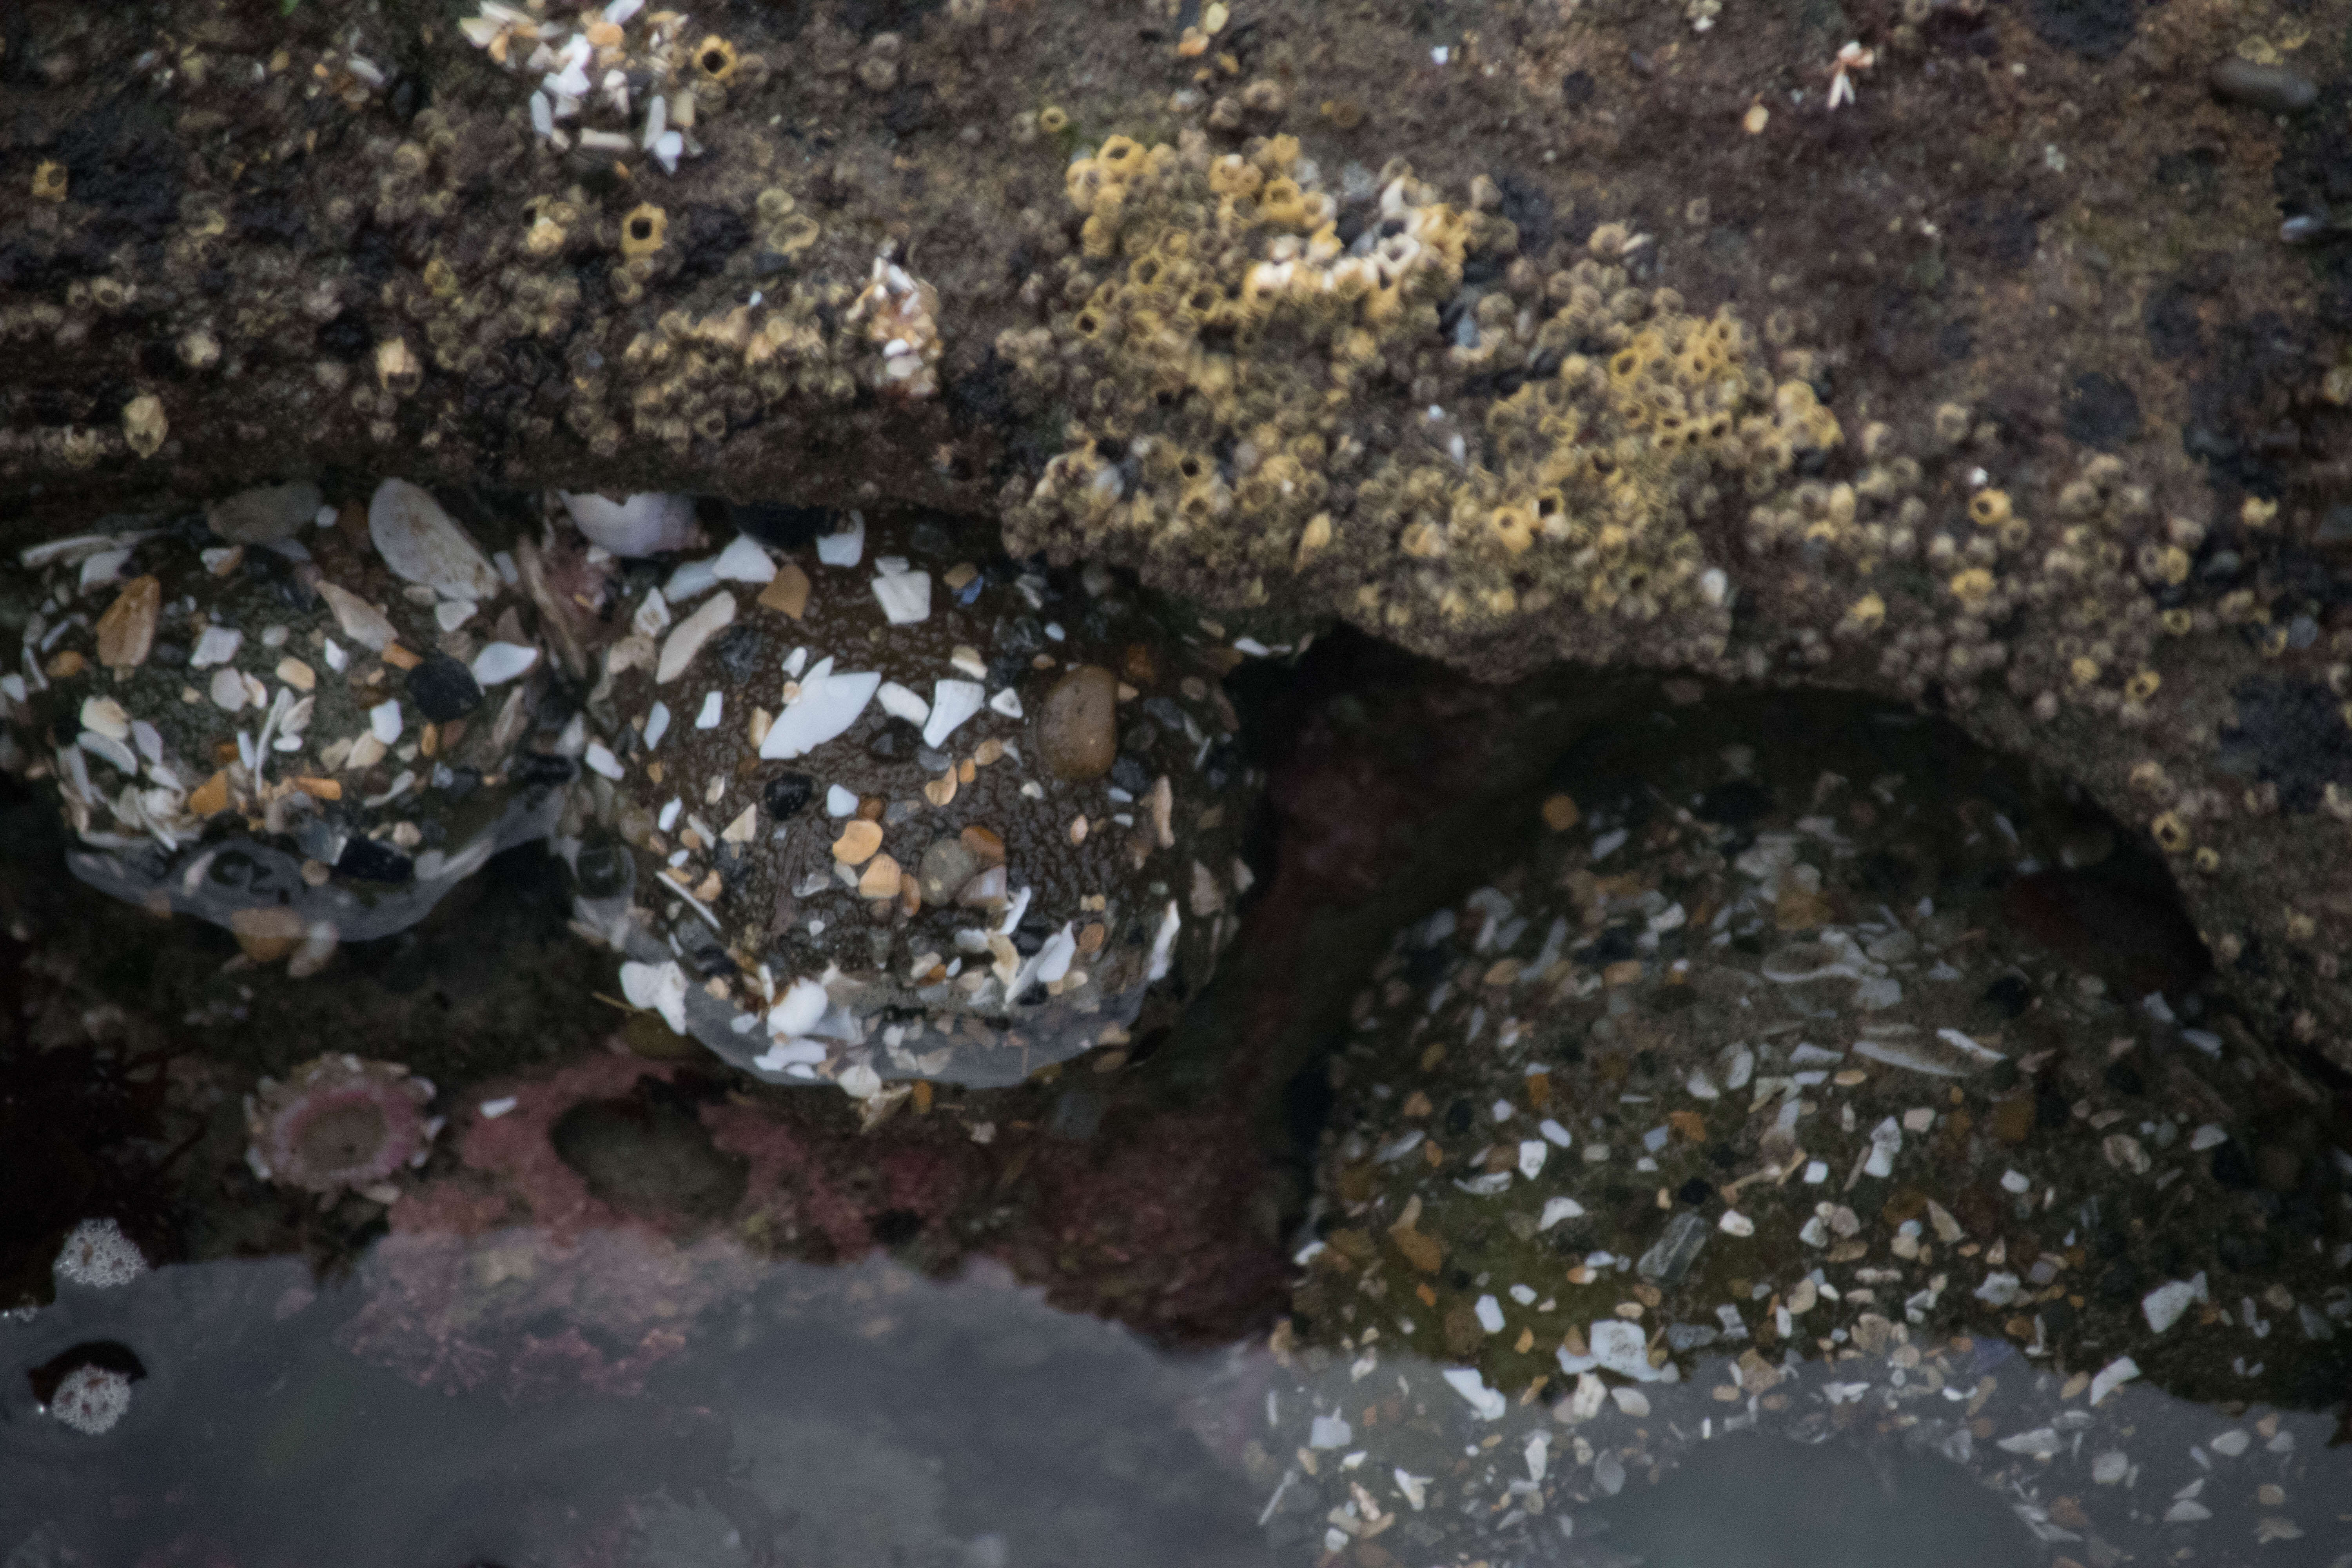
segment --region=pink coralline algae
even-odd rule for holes
[[[248,1135],[247,1163],[263,1179],[316,1193],[325,1201],[349,1188],[387,1203],[396,1196],[388,1180],[405,1167],[422,1166],[443,1121],[425,1115],[434,1085],[398,1065],[345,1055],[326,1055],[297,1067],[282,1083],[266,1078],[245,1104]]]
[[[687,1329],[715,1302],[743,1298],[767,1266],[731,1237],[713,1236],[682,1247],[642,1227],[590,1232],[564,1241],[538,1229],[516,1228],[474,1236],[396,1233],[382,1240],[361,1267],[365,1303],[336,1333],[344,1349],[425,1387],[454,1394],[488,1385],[512,1400],[548,1396],[579,1385],[619,1395],[637,1393],[648,1370],[685,1348]]]

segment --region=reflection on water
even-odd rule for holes
[[[730,1247],[686,1256],[626,1234],[603,1233],[571,1249],[506,1231],[433,1259],[436,1293],[420,1294],[415,1268],[372,1256],[350,1281],[315,1286],[294,1259],[170,1267],[113,1290],[63,1286],[56,1307],[14,1316],[0,1330],[11,1372],[0,1436],[0,1560],[16,1568],[52,1563],[551,1563],[920,1565],[1044,1563],[1226,1564],[1266,1561],[1244,1484],[1223,1472],[1182,1421],[1183,1402],[1203,1381],[1196,1362],[1157,1354],[1125,1329],[1055,1311],[989,1268],[941,1285],[879,1261],[837,1270],[759,1261]],[[22,1373],[72,1343],[128,1343],[144,1364],[128,1415],[100,1437],[70,1430],[37,1407]],[[473,1363],[468,1392],[436,1352]]]
[[[1716,1357],[1677,1384],[1622,1382],[1599,1411],[1526,1403],[1495,1415],[1422,1360],[1315,1364],[1250,1343],[1212,1355],[1160,1352],[1125,1328],[1056,1310],[989,1263],[937,1281],[880,1258],[835,1269],[759,1258],[729,1239],[677,1245],[630,1227],[558,1242],[541,1231],[389,1237],[341,1281],[319,1282],[294,1258],[169,1267],[110,1287],[61,1279],[58,1303],[0,1321],[9,1374],[0,1416],[0,1562],[11,1568],[71,1564],[551,1563],[1012,1568],[1021,1564],[1199,1564],[1461,1562],[1454,1543],[1475,1538],[1497,1564],[2024,1565],[2138,1561],[2340,1564],[2352,1531],[2352,1456],[2328,1449],[2329,1420],[2255,1409],[2225,1415],[2134,1384],[2107,1393],[2095,1411],[2005,1357],[1973,1386],[1904,1403],[1851,1365],[1798,1367],[1773,1413],[1725,1396],[1743,1367]],[[1423,1511],[1374,1505],[1354,1409],[1395,1395],[1424,1446],[1414,1457]],[[129,1412],[107,1432],[86,1436],[40,1408],[61,1364],[100,1348],[135,1373]]]

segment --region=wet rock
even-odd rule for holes
[[[2045,44],[2095,60],[2107,60],[2118,56],[2136,36],[2139,9],[2137,0],[2033,0],[2027,9],[2028,23]]]
[[[2064,427],[2069,437],[2098,451],[2112,452],[2138,437],[2142,426],[2138,400],[2128,386],[2104,373],[2092,372],[2078,378],[2069,390],[2062,408]]]

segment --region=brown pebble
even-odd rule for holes
[[[232,931],[246,957],[257,963],[269,963],[290,953],[304,935],[301,919],[293,911],[279,905],[233,910],[229,921]]]
[[[1549,797],[1542,805],[1542,816],[1548,826],[1555,832],[1564,832],[1575,826],[1581,816],[1576,801],[1569,795],[1559,794]]]
[[[785,563],[779,569],[777,574],[761,591],[757,601],[761,607],[780,612],[796,620],[803,616],[810,596],[811,582],[804,571],[795,563]]]
[[[861,865],[875,855],[883,842],[883,829],[876,823],[859,818],[846,822],[840,836],[832,846],[833,856],[837,860],[852,866]]]
[[[981,868],[981,858],[964,843],[956,838],[941,838],[930,843],[920,858],[917,877],[922,895],[930,904],[948,903]]]
[[[189,795],[187,805],[190,813],[200,818],[208,817],[226,809],[228,803],[228,780],[225,770],[214,773]]]
[[[962,846],[972,853],[982,866],[1004,865],[1006,853],[1003,838],[993,830],[984,826],[974,826],[964,828],[960,836]]]
[[[1422,1272],[1433,1273],[1441,1265],[1443,1258],[1443,1246],[1439,1239],[1409,1227],[1391,1227],[1390,1236],[1392,1243],[1412,1266]]]
[[[876,855],[866,866],[860,879],[859,890],[862,897],[878,899],[895,898],[899,894],[902,873],[898,864],[890,855]]]
[[[2032,1095],[2021,1094],[1995,1102],[1990,1120],[1990,1131],[2004,1142],[2014,1145],[2023,1143],[2031,1134],[2035,1122],[2035,1107]]]
[[[1048,692],[1038,717],[1038,740],[1045,764],[1055,777],[1072,782],[1099,778],[1110,770],[1117,754],[1116,676],[1102,667],[1085,664],[1067,671]]]
[[[111,668],[136,668],[144,662],[151,649],[160,613],[161,591],[159,578],[148,574],[127,584],[96,624],[97,648],[100,664]]]

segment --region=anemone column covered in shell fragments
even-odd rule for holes
[[[2176,1402],[2326,1410],[2341,1399],[2352,1343],[2350,1157],[2328,1144],[2327,1096],[2226,1014],[2177,1016],[2159,994],[2115,995],[1979,893],[2022,853],[1989,819],[1956,822],[1915,809],[1899,773],[1865,788],[1823,773],[1811,810],[1709,821],[1710,791],[1669,815],[1560,810],[1519,866],[1402,932],[1355,1007],[1356,1032],[1333,1068],[1339,1097],[1319,1161],[1318,1237],[1301,1252],[1297,1337],[1332,1353],[1297,1358],[1271,1452],[1337,1444],[1370,1453],[1296,1504],[1367,1526],[1386,1511],[1423,1515],[1468,1555],[1495,1555],[1504,1510],[1517,1531],[1673,1468],[1705,1436],[1751,1426],[1807,1439],[1872,1428],[1964,1464],[2040,1521],[2078,1504],[2121,1555],[2164,1556],[2174,1543],[2144,1500],[2194,1496],[2210,1412]],[[2276,1492],[2326,1496],[2274,1413],[2231,1447]],[[1889,873],[1927,838],[1979,864],[1896,893]],[[2136,1496],[2111,1489],[2130,1466],[2147,1468]]]
[[[545,679],[536,612],[471,536],[422,489],[386,479],[370,498],[331,506],[306,481],[227,496],[198,516],[58,541],[24,552],[41,595],[0,691],[5,763],[51,789],[79,843],[69,859],[78,876],[119,897],[228,924],[257,960],[293,954],[298,971],[322,963],[339,941],[380,937],[419,919],[449,887],[499,848],[547,833],[569,763],[528,752]]]
[[[1045,573],[965,550],[940,525],[850,513],[825,535],[772,545],[745,533],[702,559],[633,565],[616,585],[615,637],[598,651],[591,710],[601,724],[563,839],[581,876],[582,922],[621,950],[625,998],[757,1074],[780,1081],[832,1079],[864,1099],[887,1077],[1002,1083],[1095,1047],[1121,1047],[1206,979],[1252,878],[1237,849],[1257,781],[1231,742],[1237,720],[1218,682],[1230,658],[1108,572]]]

